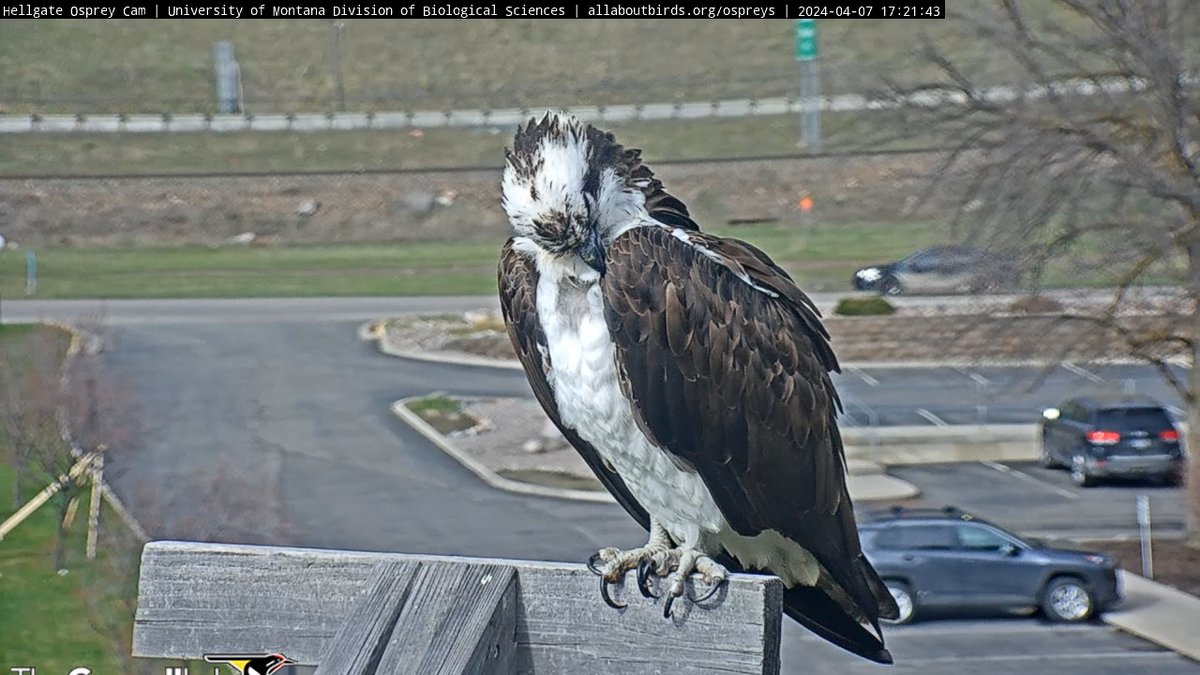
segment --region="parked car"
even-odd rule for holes
[[[988,291],[1018,286],[1019,274],[1009,254],[992,252],[967,246],[940,245],[923,249],[898,261],[864,268],[857,271],[853,279],[853,288],[863,291],[873,291],[883,295],[898,295],[904,293],[951,293]]]
[[[1106,610],[1120,600],[1116,561],[1102,553],[1049,547],[1036,540],[1025,539],[994,524],[949,506],[943,509],[892,509],[860,517],[860,534],[865,555],[878,572],[896,601],[901,613],[895,623],[907,623],[928,610],[1041,610],[1050,621],[1081,622]]]
[[[1056,408],[1043,410],[1041,464],[1048,468],[1069,468],[1074,482],[1083,487],[1092,486],[1102,479],[1113,477],[1129,477],[1155,480],[1168,485],[1180,485],[1184,479],[1186,457],[1180,431],[1163,405],[1151,398],[1142,396],[1100,397],[1071,398]]]

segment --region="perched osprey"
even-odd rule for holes
[[[650,532],[647,545],[632,550],[602,549],[591,560],[605,601],[616,608],[605,586],[636,568],[641,592],[651,598],[647,575],[670,576],[664,616],[693,572],[717,588],[730,569],[771,573],[783,578],[785,613],[824,638],[869,660],[890,663],[877,620],[898,615],[892,596],[862,554],[844,474],[844,452],[835,417],[840,404],[828,373],[839,368],[814,304],[765,253],[746,243],[701,232],[681,201],[667,193],[636,151],[619,145],[613,135],[558,113],[519,127],[502,176],[503,205],[515,233],[502,249],[498,285],[508,332],[539,403],[620,504]]]

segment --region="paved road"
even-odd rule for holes
[[[891,467],[888,472],[921,488],[921,502],[933,506],[950,505],[983,514],[1002,525],[1028,535],[1056,538],[1086,539],[1137,536],[1135,497],[1140,494],[1150,495],[1153,527],[1164,533],[1181,533],[1185,523],[1185,489],[1159,486],[1140,481],[1122,481],[1084,489],[1074,486],[1066,471],[1044,469],[1031,462],[976,462],[970,463]]]
[[[325,113],[226,115],[176,114],[168,120],[161,115],[40,115],[36,122],[31,115],[0,115],[0,133],[71,132],[108,132],[288,131],[301,132],[368,128],[387,129],[418,127],[512,127],[529,119],[530,111],[524,108],[484,110],[480,109],[376,112],[369,117],[364,113]],[[859,94],[840,94],[820,97],[810,102],[791,97],[614,105],[608,106],[575,106],[563,109],[591,122],[739,117],[798,113],[813,104],[827,112],[861,111],[897,107],[897,102],[879,100]],[[1091,80],[1056,82],[1057,89],[1081,95],[1128,93],[1133,82],[1120,78],[1110,78],[1097,83]],[[962,105],[967,98],[955,89],[923,91],[901,99],[910,106]],[[1011,85],[983,88],[977,95],[988,101],[1001,104],[1015,99],[1021,92]]]
[[[107,314],[113,337],[107,356],[124,379],[139,426],[135,445],[116,453],[109,465],[115,487],[149,528],[158,535],[232,541],[285,543],[312,546],[580,561],[601,545],[635,546],[644,536],[617,507],[520,497],[491,490],[392,417],[386,407],[395,398],[434,389],[520,395],[527,386],[513,372],[408,362],[382,356],[356,338],[357,322],[378,314],[476,306],[471,301],[332,301],[109,303]],[[896,672],[1001,674],[1017,671],[1198,673],[1200,667],[1102,626],[1050,627],[1030,619],[935,621],[889,630],[889,642],[901,663]],[[784,633],[785,672],[846,673],[878,671],[789,624]],[[17,306],[5,303],[5,316],[39,318],[93,309],[87,305]]]

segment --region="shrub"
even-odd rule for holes
[[[863,316],[890,315],[896,311],[894,306],[883,297],[871,296],[873,297],[854,297],[842,298],[838,303],[835,309],[835,314],[843,316]]]

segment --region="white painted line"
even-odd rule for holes
[[[915,410],[915,413],[927,420],[936,426],[943,427],[949,426],[948,423],[927,409],[921,408]]]
[[[879,385],[879,380],[865,372],[860,368],[856,366],[848,366],[846,370],[852,373],[864,381],[868,385],[874,387]]]
[[[1070,372],[1093,382],[1103,382],[1103,378],[1071,362],[1062,362],[1061,365],[1064,369]]]
[[[1079,494],[1016,470],[995,461],[985,460],[980,462],[983,465],[1029,483],[1052,491],[1059,495],[1073,500],[1077,500],[1081,498]]]
[[[954,369],[960,374],[971,379],[979,385],[984,386],[990,385],[990,380],[981,374],[970,370],[962,366],[953,366]]]

